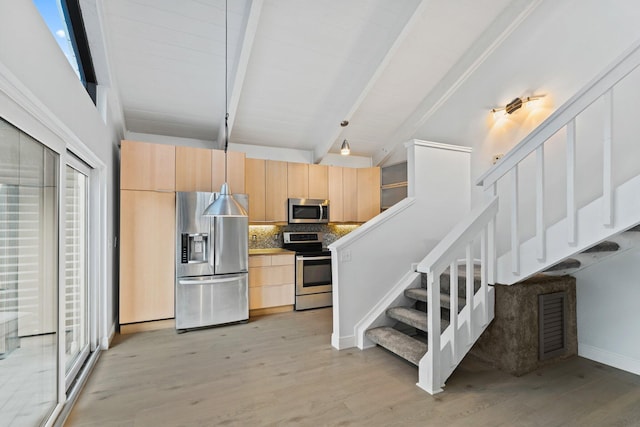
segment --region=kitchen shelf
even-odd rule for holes
[[[405,162],[381,168],[381,210],[385,210],[407,197],[407,189],[408,185],[407,178],[407,163]]]

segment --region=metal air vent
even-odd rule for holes
[[[538,295],[539,303],[539,360],[545,360],[563,354],[567,348],[567,341],[566,337],[567,331],[567,301],[566,292],[559,292],[555,293]]]

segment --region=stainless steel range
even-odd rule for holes
[[[295,310],[302,310],[332,306],[332,290],[331,255],[329,250],[323,248],[323,232],[283,232],[284,248],[296,252],[295,278]]]

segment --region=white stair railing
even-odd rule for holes
[[[509,194],[509,226],[504,228],[510,231],[509,247],[504,257],[499,257],[496,280],[501,283],[511,284],[521,280],[628,227],[637,222],[637,218],[615,211],[633,209],[632,205],[627,206],[615,196],[617,188],[613,178],[615,168],[613,154],[614,88],[640,65],[640,43],[636,43],[609,67],[555,112],[500,160],[497,164],[478,179],[477,184],[483,187],[488,197],[494,197],[498,192],[498,182],[506,181],[507,189],[503,194]],[[592,221],[587,211],[581,212],[582,208],[594,208],[587,206],[578,206],[576,194],[581,180],[577,178],[576,146],[585,149],[576,138],[576,120],[582,112],[598,100],[602,101],[601,149],[598,154],[602,159],[602,195],[597,200],[600,213],[597,223]],[[544,203],[549,187],[545,191],[545,146],[560,130],[565,132],[566,160],[566,181],[551,190],[555,191],[560,187],[565,191],[566,216],[557,223],[545,224],[545,213],[547,208]],[[531,216],[531,212],[521,212],[519,200],[528,194],[522,192],[519,174],[523,163],[530,155],[535,156],[534,215],[534,238],[523,242],[520,225]],[[548,240],[558,236],[556,225],[562,225],[564,242]],[[505,201],[501,201],[502,207],[507,207]],[[640,175],[640,165],[637,172]]]
[[[454,227],[451,231],[418,265],[417,272],[427,273],[427,304],[428,350],[419,363],[419,381],[417,385],[431,394],[441,392],[445,381],[493,318],[494,300],[493,289],[488,286],[492,281],[495,264],[495,246],[492,234],[498,209],[498,198],[494,197],[472,211],[467,218]],[[450,271],[450,324],[441,335],[441,301],[440,294],[441,288],[440,277],[448,267]],[[466,305],[458,314],[458,258],[460,253],[465,253],[466,279]],[[475,273],[474,244],[479,239],[480,251],[480,267],[481,286],[477,293],[474,292]]]

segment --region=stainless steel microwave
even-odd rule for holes
[[[329,200],[315,199],[310,199],[288,198],[288,223],[329,223]]]

